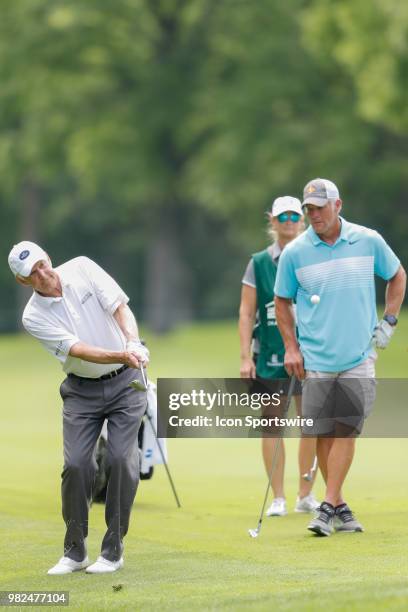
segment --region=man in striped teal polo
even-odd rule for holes
[[[342,486],[352,462],[356,436],[361,432],[362,420],[370,413],[375,397],[375,348],[385,348],[394,332],[398,315],[405,293],[406,275],[399,260],[384,240],[376,231],[346,221],[340,214],[342,204],[336,184],[324,179],[314,179],[305,186],[302,206],[310,223],[309,229],[289,244],[281,255],[275,286],[276,319],[285,344],[285,366],[289,374],[303,379],[302,416],[314,419],[315,427],[310,433],[318,436],[317,453],[321,470],[326,483],[325,501],[321,504],[318,515],[307,528],[319,535],[327,536],[336,531],[363,531],[361,524],[356,520],[342,495]],[[337,419],[321,418],[334,397],[333,390],[339,386],[360,405],[355,409],[362,417],[337,414]],[[384,315],[382,321],[377,321],[374,278],[376,274],[387,281]],[[296,338],[292,301],[296,301],[298,333]]]

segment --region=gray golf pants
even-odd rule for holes
[[[136,391],[129,387],[129,383],[136,378],[141,380],[141,371],[128,368],[111,379],[96,381],[68,376],[61,385],[60,392],[64,402],[63,416],[64,467],[62,474],[62,512],[66,527],[64,546],[64,555],[76,561],[82,561],[86,555],[86,538],[88,534],[88,513],[92,497],[92,489],[97,467],[94,454],[95,446],[105,418],[108,422],[107,457],[109,473],[105,511],[107,530],[102,542],[101,555],[112,562],[121,558],[123,550],[123,538],[128,530],[130,513],[139,481],[139,462],[137,437],[142,418],[146,409],[147,397],[145,392]]]

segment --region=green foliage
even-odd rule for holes
[[[236,312],[240,278],[249,254],[265,244],[264,213],[273,198],[284,193],[300,196],[304,183],[313,176],[326,176],[338,183],[345,205],[345,217],[380,229],[404,261],[408,261],[406,195],[407,112],[405,103],[408,14],[404,3],[393,1],[336,0],[232,2],[228,0],[107,0],[85,3],[79,0],[22,0],[3,4],[0,27],[0,151],[1,256],[4,262],[10,243],[22,238],[42,241],[56,262],[83,253],[95,258],[121,280],[146,319],[162,331],[186,316],[230,316]],[[0,273],[2,292],[12,295],[3,310],[1,328],[10,327],[8,314],[14,295],[12,279]],[[144,263],[143,270],[135,270],[134,261]]]
[[[338,0],[334,3],[327,0],[315,0],[304,13],[307,40],[320,58],[325,52],[352,77],[357,97],[357,108],[362,117],[371,122],[382,125],[398,133],[402,132],[406,135],[408,131],[408,114],[405,94],[408,84],[407,56],[408,48],[408,5],[400,0],[378,0],[368,3],[363,0]]]
[[[368,3],[361,0],[338,0],[334,3],[326,0],[313,0],[301,13],[304,46],[314,57],[318,68],[325,76],[323,112],[323,122],[327,114],[337,127],[330,135],[331,148],[321,147],[322,154],[332,151],[336,155],[329,162],[341,178],[337,181],[346,206],[344,214],[351,219],[375,228],[389,241],[405,265],[408,260],[407,243],[400,238],[408,229],[408,216],[405,203],[408,186],[408,177],[404,168],[408,143],[408,118],[405,101],[408,75],[407,66],[407,50],[408,12],[406,4],[395,0],[378,0]]]

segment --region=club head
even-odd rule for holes
[[[312,480],[312,474],[310,473],[305,473],[307,474],[303,474],[302,477],[305,480],[309,482]]]
[[[250,529],[248,530],[248,534],[253,538],[257,538],[259,534],[259,532],[258,528],[254,529]]]
[[[132,381],[131,381],[129,385],[131,387],[137,391],[147,391],[147,387],[141,382],[136,379]]]

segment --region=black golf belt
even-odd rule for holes
[[[128,365],[123,365],[122,367],[116,370],[114,370],[108,373],[97,378],[83,377],[79,376],[75,374],[71,373],[68,374],[68,377],[73,377],[73,378],[89,382],[96,382],[104,380],[107,380],[115,377],[123,372],[128,369]]]

